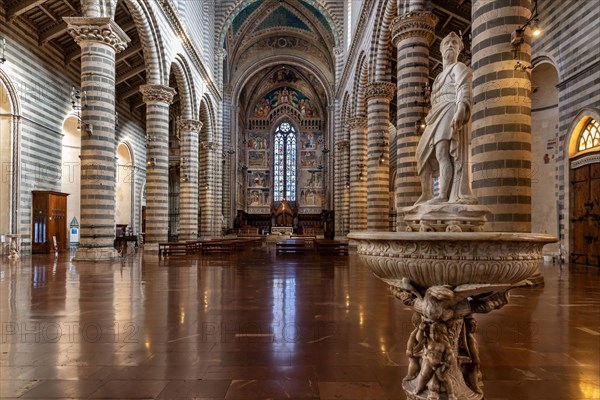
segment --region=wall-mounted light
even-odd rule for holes
[[[379,158],[379,164],[384,164],[385,160],[385,156],[383,150]]]
[[[87,107],[87,91],[80,92],[82,91],[74,86],[72,86],[71,95],[71,99],[72,107],[76,114],[78,121],[77,130],[81,130],[81,123],[85,128],[85,130],[90,136],[93,135],[93,129],[92,125],[84,121],[81,114],[82,107]]]
[[[537,5],[537,0],[534,0],[534,3],[531,17],[525,22],[525,24],[513,31],[511,35],[511,43],[515,51],[519,48],[519,47],[525,40],[524,36],[526,28],[531,25],[533,37],[537,37],[541,34],[541,30],[539,26],[538,10]]]
[[[151,157],[147,162],[147,166],[149,167],[153,167],[156,166],[156,161],[155,157]]]
[[[532,66],[528,66],[524,64],[519,61],[517,61],[514,67],[514,70],[519,70],[524,72],[525,71],[533,68]]]
[[[188,182],[189,180],[189,178],[187,174],[185,174],[181,177],[181,181],[184,182]]]
[[[364,179],[364,175],[361,171],[358,175],[358,179],[359,181],[363,181]]]

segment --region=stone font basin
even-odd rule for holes
[[[408,278],[412,284],[424,288],[436,285],[457,285],[482,283],[499,284],[514,284],[532,276],[543,258],[542,251],[543,246],[557,240],[551,235],[522,233],[470,232],[352,232],[347,237],[357,242],[357,252],[376,276],[392,286],[398,286],[401,278]]]

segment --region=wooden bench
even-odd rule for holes
[[[335,240],[322,239],[320,240],[315,240],[315,247],[319,255],[348,255],[348,242],[337,241]]]
[[[276,254],[287,253],[300,253],[304,252],[306,248],[306,242],[302,239],[287,239],[287,240],[276,242]]]
[[[160,256],[175,255],[184,255],[188,254],[188,243],[184,242],[166,242],[162,243],[159,243],[158,254],[160,258]]]
[[[202,254],[213,253],[231,253],[235,252],[236,248],[236,242],[229,240],[211,240],[207,241],[202,241]]]

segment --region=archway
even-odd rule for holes
[[[63,125],[62,162],[61,187],[61,192],[70,194],[67,198],[67,225],[70,226],[76,223],[78,228],[80,220],[80,204],[81,198],[80,194],[81,182],[81,165],[80,161],[81,147],[81,122],[77,116],[71,115],[64,120]],[[70,239],[71,245],[79,243],[79,235],[73,231]]]
[[[11,106],[9,102],[8,94],[3,85],[0,83],[0,164],[1,168],[0,191],[0,234],[4,235],[11,232],[10,222],[11,220],[11,195],[12,191],[11,187],[12,181],[10,178],[12,173],[12,151]]]
[[[117,166],[116,205],[116,218],[117,234],[126,235],[134,225],[132,218],[132,204],[133,162],[130,148],[124,143],[119,143],[117,150]]]
[[[558,90],[556,86],[559,80],[557,69],[549,62],[544,61],[536,65],[531,74],[532,90],[531,130],[532,134],[531,198],[532,208],[531,222],[533,232],[550,234],[558,236],[558,212],[557,199],[555,195],[555,190],[557,163],[559,147],[558,130],[559,115],[558,108]],[[545,252],[558,254],[558,244],[553,244],[545,247]]]

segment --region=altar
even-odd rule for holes
[[[292,235],[293,231],[293,226],[274,226],[272,227],[271,228],[271,234],[288,235]]]

